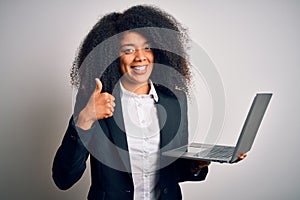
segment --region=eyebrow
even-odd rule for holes
[[[121,48],[125,46],[133,46],[134,48],[135,45],[131,43],[127,43],[129,44],[124,44],[119,47]],[[148,41],[147,41],[142,45],[149,44],[151,43]]]

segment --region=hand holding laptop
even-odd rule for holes
[[[246,158],[247,154],[245,153],[243,153],[239,155],[238,158],[235,162],[236,163]]]
[[[191,173],[195,174],[196,173],[198,172],[205,167],[210,165],[211,162],[210,161],[200,160],[193,160],[193,162],[191,164]],[[247,155],[246,153],[243,153],[239,155],[237,160],[234,162],[236,163],[245,159]]]
[[[210,161],[198,160],[193,160],[191,163],[191,165],[190,170],[192,174],[194,174],[198,172],[205,167],[209,166],[211,162]]]
[[[215,144],[192,143],[163,153],[164,156],[178,157],[186,159],[215,162],[226,163],[234,163],[238,162],[246,157],[246,154],[251,148],[260,125],[273,93],[257,93],[253,101],[243,126],[238,140],[235,146],[231,146]]]

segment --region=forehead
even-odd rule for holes
[[[127,32],[125,33],[124,33],[122,38],[120,42],[121,45],[128,45],[126,44],[138,46],[143,45],[148,42],[146,38],[142,35],[140,33],[134,32]]]

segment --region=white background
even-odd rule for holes
[[[223,132],[218,142],[229,144],[235,143],[251,101],[256,92],[274,92],[273,97],[262,124],[253,147],[245,161],[232,165],[212,163],[206,181],[202,182],[182,184],[183,195],[185,200],[200,199],[218,200],[223,199],[273,199],[299,199],[300,193],[299,153],[300,129],[299,117],[300,109],[299,77],[300,67],[300,1],[263,0],[249,1],[182,1],[166,0],[164,1],[143,1],[141,2],[154,4],[175,16],[189,30],[191,38],[204,48],[215,64],[223,80],[226,97],[226,117]],[[63,200],[86,199],[89,185],[89,170],[86,171],[82,179],[68,191],[62,192],[54,186],[51,176],[52,160],[64,134],[72,109],[72,92],[69,81],[69,71],[77,49],[81,41],[98,19],[105,14],[114,11],[121,11],[141,1],[77,1],[73,0],[57,1],[8,1],[0,1],[0,90],[1,94],[0,109],[0,198],[12,200],[17,199],[59,199]]]

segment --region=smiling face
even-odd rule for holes
[[[152,72],[153,68],[154,56],[149,43],[145,37],[140,34],[136,32],[126,32],[120,42],[121,47],[120,50],[120,63],[121,71],[123,75],[122,80],[121,80],[124,87],[126,89],[137,94],[148,94],[150,88],[149,85],[149,78]]]

